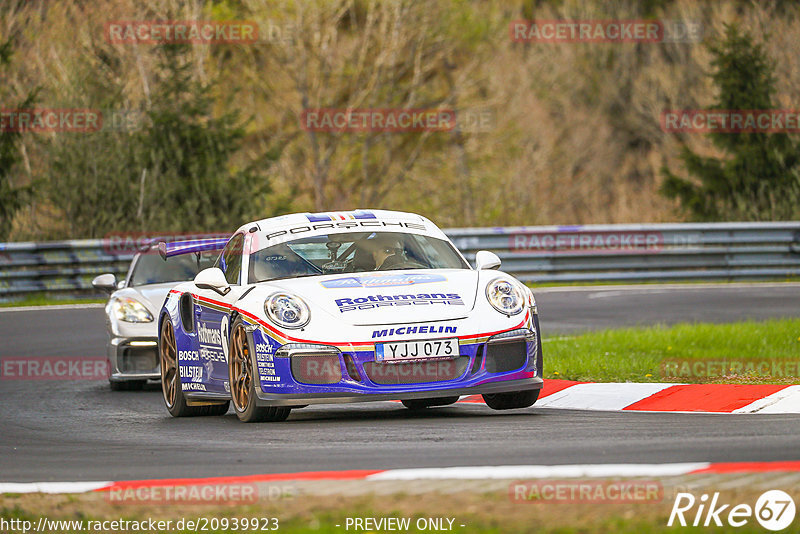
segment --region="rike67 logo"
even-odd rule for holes
[[[753,507],[744,503],[734,504],[721,502],[719,492],[715,492],[709,502],[709,494],[702,494],[698,500],[692,493],[678,493],[668,520],[667,526],[679,525],[684,526],[728,526],[737,528],[746,525],[754,518],[764,528],[771,531],[780,531],[790,526],[795,518],[796,508],[792,497],[782,490],[769,490],[759,496]]]

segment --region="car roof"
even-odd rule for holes
[[[297,213],[262,219],[242,225],[237,231],[247,231],[255,226],[261,231],[288,226],[294,226],[301,224],[355,220],[371,220],[369,219],[400,221],[407,221],[421,223],[432,223],[426,218],[420,215],[412,213],[388,210],[364,209],[358,209],[350,211],[308,213]]]

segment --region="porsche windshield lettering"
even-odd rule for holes
[[[265,235],[266,240],[269,241],[278,237],[287,235],[294,235],[324,229],[345,229],[363,227],[389,227],[393,226],[425,231],[426,228],[424,224],[405,222],[378,221],[374,220],[358,221],[342,221],[309,225],[305,225],[277,231]]]

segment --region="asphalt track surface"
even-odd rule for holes
[[[463,404],[415,414],[391,402],[311,407],[295,411],[285,423],[248,425],[239,423],[232,411],[223,417],[170,419],[157,386],[141,392],[111,392],[104,381],[0,381],[0,482],[107,480],[215,476],[324,470],[465,466],[470,465],[771,461],[800,459],[800,415],[727,415],[591,412],[534,408],[497,413],[480,404]],[[545,337],[589,329],[642,324],[800,317],[800,284],[706,285],[547,289],[536,292]],[[26,356],[98,356],[104,353],[103,309],[102,308],[0,312],[0,358]]]

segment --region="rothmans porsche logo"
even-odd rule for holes
[[[364,297],[354,298],[344,298],[336,299],[335,302],[341,313],[354,310],[361,310],[372,309],[380,307],[392,307],[414,305],[431,305],[435,304],[450,305],[459,305],[463,306],[464,302],[459,294],[451,293],[446,294],[442,293],[438,293],[426,294],[423,293],[414,295],[413,294],[399,295],[372,295]]]
[[[221,334],[220,330],[209,328],[207,327],[206,323],[200,323],[198,330],[198,334],[200,342],[204,344],[220,345],[222,341]]]

